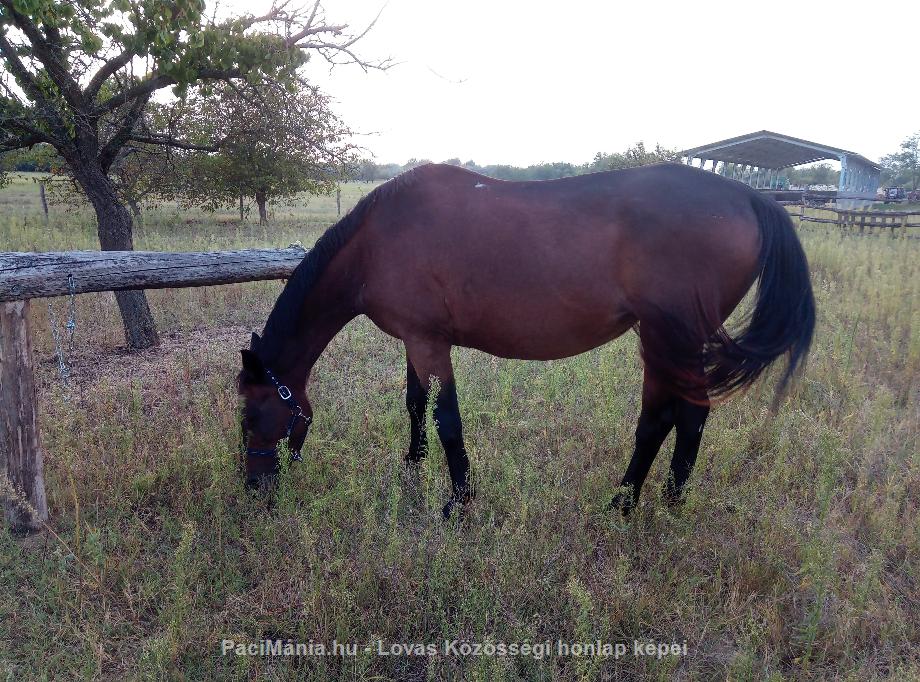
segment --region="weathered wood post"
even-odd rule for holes
[[[49,517],[43,476],[43,459],[36,417],[35,385],[32,368],[32,352],[28,323],[29,299],[105,291],[203,286],[264,280],[288,279],[306,254],[302,247],[292,246],[285,249],[260,249],[231,251],[179,253],[128,251],[81,251],[54,253],[0,252],[0,505],[3,519],[19,532],[37,529]]]
[[[43,472],[43,459],[36,416],[35,391],[28,317],[30,306],[27,300],[0,303],[0,496],[6,521],[15,532],[31,532],[39,529],[42,522],[49,519]]]
[[[43,211],[45,223],[49,218],[49,211],[46,194],[45,181],[40,179],[39,183],[39,189],[40,201]]]

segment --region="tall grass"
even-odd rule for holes
[[[448,479],[438,443],[417,473],[405,471],[401,460],[408,443],[403,354],[398,343],[361,319],[335,339],[315,369],[310,394],[317,414],[302,463],[288,467],[273,504],[244,492],[239,471],[234,375],[250,330],[261,326],[280,288],[275,282],[148,293],[165,340],[158,350],[126,355],[111,295],[79,296],[70,387],[64,388],[56,374],[45,304],[34,301],[33,322],[53,535],[23,541],[0,533],[0,669],[13,679],[461,679],[490,680],[619,679],[914,679],[920,676],[918,370],[920,366],[919,241],[840,236],[829,230],[804,228],[801,236],[811,263],[820,321],[808,367],[775,416],[767,413],[773,380],[712,411],[686,507],[672,515],[658,499],[674,437],[667,441],[629,524],[602,512],[627,463],[638,409],[640,366],[632,335],[574,359],[545,363],[508,361],[457,348],[455,359],[467,445],[477,478],[478,498],[464,523],[440,521]],[[174,250],[310,243],[335,216],[330,199],[312,199],[306,207],[291,206],[266,229],[225,216],[177,215],[164,208],[149,215],[138,232],[137,247]],[[434,642],[458,638],[477,642],[628,641],[631,653],[619,660],[584,657],[377,656],[364,643]],[[26,188],[15,185],[0,195],[23,194],[0,221],[4,249],[91,248],[95,245],[90,214],[54,211],[47,226]],[[284,658],[222,656],[222,639],[247,642],[265,638],[361,643],[355,656]],[[687,643],[688,656],[634,657],[632,640]],[[365,188],[349,186],[345,195],[350,206]]]

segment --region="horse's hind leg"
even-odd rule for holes
[[[635,448],[630,462],[621,483],[622,489],[607,506],[608,510],[618,509],[625,515],[629,514],[636,505],[643,484],[660,447],[675,423],[678,400],[671,391],[647,367],[644,378],[641,410],[635,434]]]
[[[407,381],[406,404],[410,420],[410,441],[409,450],[405,458],[407,463],[416,463],[422,460],[427,454],[426,412],[428,391],[422,384],[407,354]]]
[[[470,480],[470,466],[463,440],[462,426],[456,389],[450,355],[450,345],[439,342],[421,341],[412,341],[406,343],[408,357],[423,387],[428,384],[432,377],[437,379],[440,385],[433,412],[438,434],[445,452],[452,484],[452,493],[443,510],[444,516],[449,517],[453,509],[459,504],[464,504],[472,500],[473,490]]]
[[[701,404],[693,403],[684,399],[680,399],[677,406],[676,417],[676,441],[671,463],[669,476],[664,489],[664,500],[671,506],[679,505],[683,500],[685,486],[695,464],[700,445],[703,430],[710,408],[708,401]]]

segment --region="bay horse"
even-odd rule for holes
[[[243,352],[239,384],[243,405],[243,429],[248,438],[246,482],[254,483],[278,470],[278,442],[287,437],[290,450],[298,456],[314,413],[305,391],[312,367],[330,341],[350,320],[362,314],[405,345],[410,439],[406,462],[418,462],[427,454],[426,406],[431,385],[439,387],[433,410],[453,486],[443,514],[471,500],[473,492],[450,354],[452,346],[466,346],[505,358],[551,360],[582,354],[636,328],[644,367],[641,406],[632,458],[610,506],[627,515],[634,507],[655,455],[673,427],[677,436],[664,496],[667,503],[679,503],[697,456],[711,401],[749,386],[779,355],[789,356],[776,396],[807,355],[816,319],[807,261],[789,216],[781,206],[741,183],[680,164],[664,164],[543,181],[503,182],[451,165],[424,165],[376,187],[316,242],[285,285],[262,331]],[[758,279],[757,297],[734,337],[722,325]]]

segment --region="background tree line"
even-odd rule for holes
[[[640,141],[621,153],[597,153],[592,161],[584,164],[575,164],[567,162],[548,162],[521,167],[508,164],[480,165],[471,160],[465,162],[458,158],[448,159],[442,162],[461,167],[498,179],[520,181],[553,179],[600,171],[628,168],[668,161],[678,161],[680,151],[664,148],[658,145],[652,150],[647,150],[644,143]],[[404,164],[388,163],[379,164],[370,159],[363,159],[357,162],[353,171],[353,177],[360,181],[370,182],[386,180],[417,166],[433,162],[429,159],[420,159],[412,158]]]
[[[193,95],[158,112],[173,131],[181,129],[186,138],[212,139],[219,137],[224,141],[217,149],[190,150],[134,144],[123,153],[111,173],[119,194],[137,217],[142,206],[171,201],[185,208],[194,206],[211,211],[239,206],[241,220],[252,206],[257,209],[261,222],[267,220],[267,201],[294,197],[301,193],[330,193],[339,181],[350,180],[373,182],[385,180],[432,160],[412,158],[405,163],[378,163],[358,156],[358,149],[345,142],[350,131],[332,112],[325,96],[304,80],[294,92],[283,92],[264,85],[258,100],[247,99],[227,86],[216,86],[217,97]],[[597,153],[589,163],[551,162],[521,166],[506,164],[481,165],[454,157],[444,161],[494,178],[520,181],[549,179],[679,160],[679,151],[658,146],[650,150],[640,141],[623,152]],[[898,152],[882,157],[882,185],[904,186],[914,190],[920,181],[920,132],[904,140]],[[46,144],[5,154],[1,160],[5,170],[50,172],[69,178],[66,166]],[[840,172],[827,162],[784,170],[782,174],[793,186],[836,185]]]
[[[904,140],[897,151],[883,157],[880,161],[883,169],[881,179],[882,185],[887,186],[902,187],[912,190],[920,189],[920,130]]]
[[[460,166],[498,179],[515,180],[543,180],[601,171],[634,167],[667,161],[679,161],[680,155],[679,150],[664,148],[659,145],[649,151],[641,141],[621,153],[598,153],[590,163],[574,164],[566,162],[549,162],[522,167],[504,164],[480,165],[471,160],[463,162],[458,158],[447,159],[444,163]],[[916,190],[920,184],[920,131],[903,140],[898,151],[883,157],[879,162],[882,167],[881,182],[882,186],[901,186]],[[837,185],[840,172],[829,163],[823,162],[807,166],[782,169],[782,174],[791,185],[800,186],[821,185]],[[357,162],[354,173],[356,179],[367,182],[384,180],[430,160],[413,158],[404,164],[388,163],[378,164],[368,158]]]

